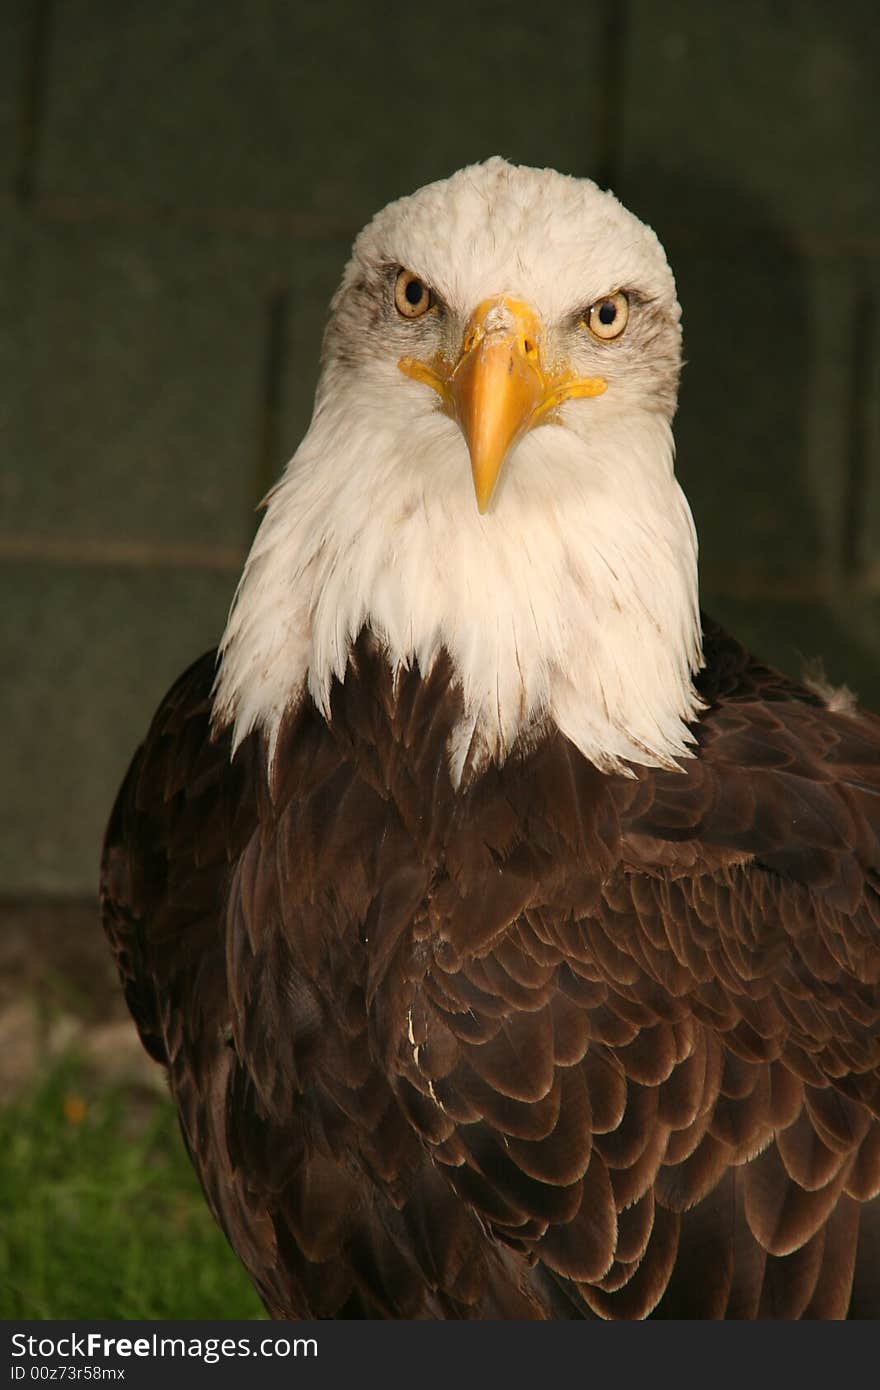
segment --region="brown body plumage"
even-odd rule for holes
[[[298,1317],[880,1317],[880,721],[862,712],[831,712],[817,695],[756,663],[734,642],[707,623],[697,755],[674,771],[636,767],[634,777],[600,772],[555,728],[454,788],[446,748],[462,702],[448,661],[392,679],[381,645],[362,632],[326,721],[307,696],[287,711],[269,782],[263,734],[251,732],[231,759],[230,729],[210,730],[214,653],[192,666],[165,699],[122,787],[107,835],[101,887],[105,920],[144,1045],[167,1067],[185,1138],[211,1207],[273,1314]]]

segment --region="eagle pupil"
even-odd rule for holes
[[[407,285],[405,291],[405,296],[409,304],[414,306],[420,303],[424,295],[424,287],[420,281],[413,279]]]
[[[613,302],[606,302],[600,308],[598,317],[601,323],[606,326],[613,323],[617,313],[616,307]]]

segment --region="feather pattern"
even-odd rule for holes
[[[187,1144],[214,1211],[272,1313],[289,1317],[835,1317],[879,1315],[876,1267],[880,1149],[880,916],[876,800],[880,787],[880,721],[860,711],[830,712],[812,692],[764,668],[706,619],[697,754],[675,771],[636,767],[631,775],[600,773],[559,731],[456,789],[445,752],[463,700],[450,660],[397,673],[369,630],[357,639],[345,680],[332,685],[329,720],[306,698],[285,715],[271,777],[258,731],[243,739],[230,762],[230,729],[210,731],[214,653],[195,665],[168,694],[121,790],[107,835],[102,884],[104,912],[131,1008],[149,1051],[167,1066]]]

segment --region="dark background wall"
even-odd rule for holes
[[[322,319],[354,232],[385,201],[491,153],[598,178],[659,231],[679,278],[688,356],[678,422],[679,470],[701,530],[704,603],[768,658],[797,672],[803,657],[824,654],[829,673],[880,706],[880,351],[876,314],[880,287],[880,26],[869,0],[580,0],[567,6],[451,0],[433,6],[268,0],[2,0],[0,7],[0,265],[0,890],[9,905],[46,897],[80,900],[89,917],[104,820],[129,756],[170,679],[218,637],[255,522],[254,507],[296,445],[309,419]],[[70,929],[69,901],[56,919]]]

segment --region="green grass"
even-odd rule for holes
[[[120,1089],[98,1089],[80,1063],[68,1058],[25,1095],[0,1109],[0,1318],[246,1318],[262,1316],[262,1306],[210,1214],[188,1160],[170,1101]]]

